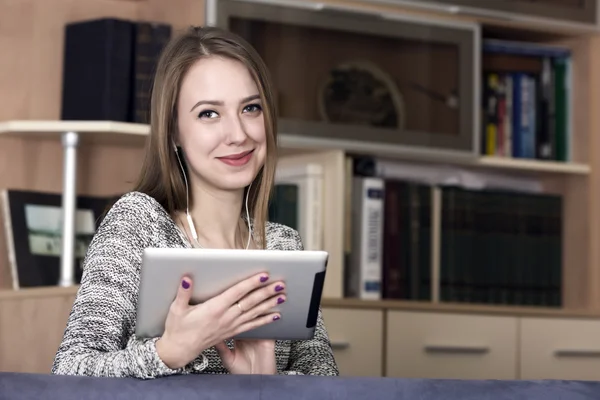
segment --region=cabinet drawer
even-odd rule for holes
[[[521,337],[521,348],[520,355],[522,379],[556,379],[579,380],[600,380],[600,321],[594,320],[530,318],[522,318],[520,331]]]
[[[518,326],[516,318],[440,313],[389,311],[387,326],[387,375],[393,377],[473,379],[516,379],[517,339]]]
[[[377,310],[360,310],[329,308],[322,308],[323,316],[333,349],[335,358],[342,376],[382,376],[383,360],[383,311]]]

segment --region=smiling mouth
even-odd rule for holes
[[[220,157],[218,157],[219,159],[224,160],[239,160],[247,156],[253,152],[255,150],[253,149],[240,153],[231,155]]]
[[[254,149],[240,153],[226,156],[222,157],[217,157],[217,159],[226,164],[230,166],[238,167],[246,165],[252,157]]]

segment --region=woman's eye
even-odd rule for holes
[[[252,104],[250,105],[249,105],[244,108],[244,112],[257,112],[261,110],[261,109],[260,105],[256,104]]]
[[[198,116],[200,118],[214,118],[218,116],[218,114],[214,111],[210,110],[206,110],[201,112],[200,112]]]

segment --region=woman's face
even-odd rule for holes
[[[224,58],[212,56],[200,59],[189,70],[183,80],[178,101],[178,135],[176,139],[184,152],[189,170],[193,177],[192,181],[198,183],[208,189],[227,190],[239,190],[247,186],[253,181],[263,164],[266,157],[266,140],[265,125],[259,91],[247,68],[239,62]]]

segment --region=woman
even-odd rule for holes
[[[151,101],[151,133],[140,180],[133,191],[121,197],[108,211],[88,249],[80,288],[52,368],[54,374],[149,378],[177,374],[201,373],[338,375],[327,333],[320,313],[314,339],[305,341],[228,340],[236,334],[265,324],[276,323],[280,316],[276,312],[257,318],[285,299],[285,282],[269,282],[266,275],[249,278],[204,304],[189,306],[192,281],[184,276],[166,321],[165,331],[161,338],[141,339],[134,336],[141,256],[145,247],[192,247],[302,250],[299,234],[291,228],[266,221],[269,197],[276,165],[276,125],[273,95],[266,67],[254,49],[235,34],[214,28],[193,28],[167,45],[158,64]]]

